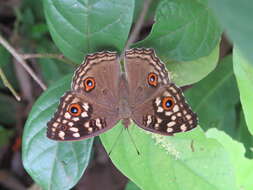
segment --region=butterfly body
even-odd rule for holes
[[[48,123],[47,136],[54,140],[66,141],[67,140],[79,140],[95,136],[111,128],[121,120],[124,126],[127,128],[132,120],[140,127],[146,130],[164,135],[173,135],[174,133],[187,131],[193,129],[197,124],[197,116],[192,111],[186,102],[181,90],[170,81],[169,74],[164,65],[156,55],[152,49],[141,48],[141,49],[136,48],[125,51],[124,72],[121,72],[118,55],[114,52],[108,52],[106,51],[88,55],[85,60],[77,69],[73,77],[71,91],[67,92],[61,99],[57,111],[54,116]]]

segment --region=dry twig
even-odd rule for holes
[[[46,86],[36,75],[33,71],[28,65],[23,58],[9,43],[0,35],[0,44],[2,44],[13,56],[24,68],[30,75],[39,85],[43,90],[46,90],[47,87]]]

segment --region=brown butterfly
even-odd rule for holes
[[[146,130],[164,135],[172,135],[178,132],[184,132],[195,128],[197,124],[197,115],[194,113],[186,102],[181,90],[174,84],[170,82],[169,74],[161,60],[156,56],[153,49],[137,48],[126,50],[124,60],[124,72],[121,72],[119,57],[116,52],[111,52],[105,51],[88,55],[83,63],[77,69],[73,77],[71,91],[66,92],[60,101],[57,111],[52,119],[48,123],[47,135],[50,139],[63,141],[84,139],[98,135],[108,130],[117,124],[119,120],[123,120],[123,123],[127,128],[131,120],[140,127]]]

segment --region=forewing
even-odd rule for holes
[[[134,106],[138,105],[147,99],[155,93],[159,87],[169,84],[170,81],[168,72],[165,67],[164,63],[156,56],[153,49],[137,48],[136,48],[125,51],[125,69],[129,90],[129,96],[130,106]],[[157,86],[149,86],[147,79],[149,73],[155,73],[158,77],[158,82]]]
[[[47,124],[47,137],[54,140],[64,141],[68,141],[79,140],[95,136],[113,127],[117,123],[118,119],[118,113],[112,110],[107,107],[96,102],[86,97],[81,94],[74,92],[70,91],[65,93],[63,97],[60,99],[60,103],[58,107],[57,111],[54,116]],[[74,110],[74,114],[72,113]]]
[[[157,93],[137,107],[133,111],[132,118],[137,125],[146,130],[150,131],[164,135],[172,135],[175,133],[188,131],[196,127],[198,122],[197,115],[192,111],[190,107],[187,103],[180,88],[175,85],[171,83],[171,84],[159,89]]]
[[[87,97],[95,101],[100,104],[107,106],[111,108],[116,108],[118,104],[119,100],[119,88],[120,70],[120,66],[118,58],[116,52],[112,52],[104,51],[105,52],[100,52],[88,55],[86,57],[83,63],[79,66],[75,72],[72,82],[72,90],[81,94],[83,94]],[[85,82],[88,78],[92,78],[94,81],[94,89],[87,91],[85,87]]]

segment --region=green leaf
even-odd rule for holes
[[[205,129],[215,127],[221,130],[225,131],[229,134],[233,136],[236,134],[237,123],[236,110],[236,106],[239,102],[239,95],[233,71],[232,64],[232,57],[228,56],[220,62],[214,71],[204,79],[195,85],[185,93],[194,111],[198,113],[200,125]]]
[[[158,190],[173,189],[184,190],[188,189],[195,190],[235,190],[235,181],[233,169],[227,153],[223,147],[218,143],[215,140],[207,139],[202,131],[199,127],[190,132],[178,134],[170,137],[153,134],[151,134],[133,125],[129,126],[129,131],[141,155],[138,155],[129,135],[125,130],[118,139],[117,137],[123,126],[119,123],[118,125],[106,133],[99,135],[107,151],[110,151],[116,139],[117,139],[117,143],[111,153],[110,158],[118,169],[143,190]]]
[[[60,190],[69,189],[76,184],[82,175],[88,164],[92,147],[93,139],[89,139],[76,142],[59,142],[50,140],[46,136],[46,124],[53,115],[56,109],[60,96],[62,96],[64,92],[70,88],[71,75],[62,79],[49,88],[46,92],[44,92],[34,105],[26,122],[23,136],[22,153],[22,157],[24,166],[27,171],[35,181],[38,184],[44,189],[58,189]]]
[[[208,7],[206,1],[194,0],[191,1],[187,0],[163,0],[159,5],[156,11],[155,22],[153,26],[150,34],[147,38],[140,42],[134,45],[140,47],[150,47],[155,49],[160,57],[164,55],[164,61],[176,60],[177,61],[187,61],[196,59],[205,56],[209,55],[213,49],[217,46],[220,37],[221,31],[212,13]]]
[[[236,179],[239,189],[245,190],[249,190],[252,189],[253,185],[253,169],[252,171],[253,165],[253,161],[252,159],[248,159],[244,157],[245,150],[242,144],[235,141],[230,137],[224,133],[215,129],[209,129],[206,134],[207,136],[216,140],[223,145],[225,149],[229,152],[233,165],[235,169]]]
[[[219,54],[219,45],[217,45],[215,49],[212,51],[210,55],[192,61],[178,62],[177,61],[167,62],[166,65],[170,73],[171,73],[172,81],[176,83],[177,85],[182,86],[191,84],[195,83],[199,81],[205,77],[211,72],[214,70],[218,62]]]
[[[126,190],[142,190],[140,188],[131,181],[129,181],[126,186],[125,189]]]
[[[3,127],[0,125],[0,149],[2,145],[3,147],[3,145],[7,144],[10,138],[13,133],[11,130],[8,130]]]
[[[131,26],[134,9],[134,0],[96,0],[92,1],[84,0],[70,0],[66,1],[56,0],[45,0],[44,5],[45,13],[50,32],[54,41],[60,50],[68,57],[79,64],[83,59],[84,55],[90,52],[95,52],[103,49],[121,51],[124,47]]]
[[[248,59],[244,56],[243,55],[239,49],[235,48],[233,52],[233,56],[234,70],[238,85],[240,93],[240,97],[244,113],[248,128],[252,135],[253,135],[253,100],[253,66]]]
[[[252,44],[253,38],[253,27],[252,22],[253,14],[252,9],[253,11],[253,5],[252,0],[239,0],[241,1],[235,0],[209,0],[209,5],[213,10],[216,16],[225,29],[225,30],[230,38],[245,56],[249,59],[251,64],[253,64],[253,42]]]

